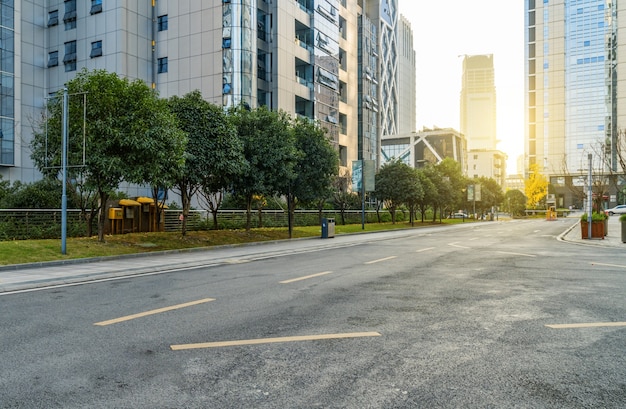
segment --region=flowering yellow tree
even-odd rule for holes
[[[531,164],[529,170],[529,178],[525,180],[525,193],[527,200],[527,208],[533,208],[547,195],[549,182],[545,176],[539,172],[539,166],[536,164]]]

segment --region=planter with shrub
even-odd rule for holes
[[[591,238],[599,238],[603,239],[606,234],[606,215],[603,213],[598,213],[596,212],[592,214],[591,229]],[[581,226],[581,236],[583,240],[589,238],[589,227],[587,219],[587,215],[586,213],[582,215],[580,224]]]
[[[626,243],[626,214],[622,214],[619,219],[621,226],[621,239],[622,243]]]

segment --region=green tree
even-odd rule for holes
[[[0,208],[5,206],[2,206],[3,201],[8,194],[9,194],[11,186],[10,187],[10,182],[8,181],[3,180],[2,176],[0,174]]]
[[[429,206],[434,206],[435,203],[437,203],[437,198],[439,193],[437,187],[433,182],[430,177],[430,172],[437,171],[430,167],[425,168],[417,169],[417,175],[423,190],[423,194],[417,204],[420,211],[421,219],[422,224],[424,221],[426,211]]]
[[[473,182],[481,185],[481,200],[479,203],[479,208],[482,213],[490,213],[492,208],[500,206],[504,200],[504,194],[500,185],[492,178],[480,177]]]
[[[339,165],[338,154],[328,139],[323,128],[308,119],[297,118],[293,124],[293,130],[295,141],[296,153],[294,170],[295,174],[285,193],[288,199],[289,217],[289,237],[292,238],[292,232],[295,207],[302,202],[310,203],[328,197],[332,189],[332,181],[338,173]]]
[[[506,191],[504,197],[504,201],[505,207],[512,217],[522,217],[525,213],[527,199],[522,192],[516,189]]]
[[[250,230],[253,197],[256,195],[269,197],[287,191],[289,186],[295,178],[294,168],[297,154],[289,116],[284,112],[270,111],[266,106],[251,110],[245,107],[239,107],[231,112],[233,122],[236,127],[238,135],[243,144],[244,156],[248,164],[243,170],[233,181],[233,191],[245,200],[247,213],[246,224],[246,230]]]
[[[416,190],[421,190],[417,175],[414,170],[400,160],[392,160],[382,166],[376,175],[375,183],[376,189],[376,197],[383,201],[391,214],[392,224],[395,224],[396,217],[395,213],[399,206],[406,203],[409,196],[409,192]],[[419,196],[420,192],[414,195]]]
[[[538,164],[531,164],[529,170],[529,178],[525,180],[525,195],[527,199],[527,203],[526,204],[528,208],[534,208],[547,196],[548,180],[544,175],[540,173]]]
[[[361,207],[361,201],[358,194],[349,191],[348,187],[351,179],[351,175],[349,170],[345,169],[340,171],[339,174],[333,179],[332,186],[333,191],[332,196],[332,201],[334,208],[340,212],[341,224],[346,225],[345,215],[347,210],[352,209],[357,209]],[[321,221],[321,207],[318,208],[320,215],[320,223]]]
[[[433,222],[436,217],[436,209],[439,209],[439,217],[442,218],[446,210],[457,209],[462,206],[463,200],[463,193],[467,186],[466,178],[463,175],[460,163],[451,158],[447,157],[434,166],[440,176],[440,180],[433,180],[437,187],[439,193],[437,197],[437,201],[434,207]]]
[[[417,208],[420,204],[425,195],[425,190],[422,184],[422,179],[420,175],[416,169],[410,168],[412,175],[406,174],[410,177],[406,192],[405,203],[409,209],[409,217],[411,225],[414,226],[414,220],[415,212]]]
[[[147,173],[145,168],[152,166],[165,151],[173,158],[182,159],[183,150],[170,150],[171,144],[163,146],[163,139],[179,137],[180,141],[176,146],[184,146],[184,135],[177,131],[164,103],[158,103],[158,95],[141,80],[130,81],[103,70],[88,71],[84,69],[66,84],[69,95],[68,142],[68,181],[81,180],[86,191],[95,192],[97,198],[98,230],[98,240],[104,242],[105,205],[110,194],[118,187],[122,180],[133,182],[143,181]],[[48,114],[43,118],[31,144],[33,161],[42,173],[58,177],[60,172],[63,105],[61,91],[48,102]]]
[[[177,174],[172,188],[180,194],[183,213],[182,236],[186,236],[188,219],[192,198],[200,189],[205,193],[205,197],[214,192],[220,192],[231,184],[233,180],[242,170],[245,163],[243,156],[242,145],[237,136],[235,128],[221,108],[203,99],[200,91],[194,91],[182,97],[174,96],[168,100],[169,109],[176,116],[180,129],[186,133],[188,139],[185,152],[186,160],[183,166]],[[220,203],[213,203],[215,210],[213,227],[217,228],[217,211]]]
[[[15,182],[11,188],[7,190],[6,196],[0,202],[4,208],[23,209],[58,209],[61,207],[62,185],[58,179],[50,177],[45,177],[42,179],[32,183],[27,183]],[[72,207],[74,204],[68,196],[68,206]]]

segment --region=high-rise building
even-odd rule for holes
[[[505,187],[506,175],[506,163],[507,157],[505,153],[497,150],[496,113],[496,94],[493,55],[465,55],[463,61],[463,68],[460,107],[461,132],[467,140],[468,154],[468,177],[485,177],[493,179],[501,186]]]
[[[525,168],[527,173],[530,165],[537,164],[540,170],[557,190],[557,205],[580,205],[569,192],[572,186],[583,188],[588,168],[588,155],[592,154],[594,173],[616,169],[617,131],[626,125],[626,52],[626,40],[623,33],[624,22],[619,23],[619,16],[626,12],[626,4],[612,0],[525,0],[526,25],[525,48],[526,70],[526,97]]]
[[[413,44],[413,33],[410,22],[401,14],[398,26],[398,76],[399,84],[403,84],[399,88],[399,93],[398,116],[399,120],[398,125],[398,133],[403,134],[416,131],[416,55]]]
[[[461,109],[460,116],[460,131],[466,136],[468,149],[496,149],[496,93],[494,75],[493,55],[465,55],[463,61],[463,67],[461,97],[460,105]]]
[[[47,96],[58,91],[82,69],[103,69],[127,78],[143,80],[165,98],[198,90],[209,101],[226,107],[245,104],[253,108],[261,105],[319,121],[340,153],[341,164],[348,168],[355,159],[379,159],[381,134],[398,132],[398,28],[397,0],[306,0],[284,1],[252,0],[141,0],[128,2],[61,0],[19,0],[1,2],[0,40],[2,44],[0,64],[0,174],[5,180],[30,182],[40,177],[28,155],[34,119],[41,117]]]

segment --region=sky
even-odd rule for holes
[[[493,54],[496,91],[496,112],[498,149],[508,154],[507,174],[517,173],[517,159],[524,151],[524,0],[448,0],[444,1],[408,0],[398,0],[400,13],[410,21],[414,37],[414,48],[416,52],[417,88],[416,126],[419,131],[423,126],[460,129],[460,97],[463,55]]]

